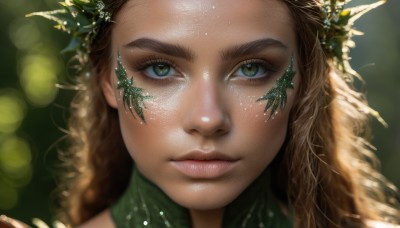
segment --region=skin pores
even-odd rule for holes
[[[270,163],[282,146],[286,134],[290,110],[293,105],[301,76],[297,73],[293,79],[294,89],[287,89],[287,105],[272,119],[268,119],[270,113],[263,113],[267,101],[256,101],[276,85],[276,80],[284,74],[294,56],[294,71],[296,71],[296,46],[294,28],[287,8],[282,2],[273,0],[237,0],[205,1],[185,0],[153,0],[139,1],[131,0],[126,3],[116,17],[112,37],[113,59],[111,69],[117,68],[117,52],[120,51],[122,62],[129,77],[133,77],[136,86],[142,88],[152,98],[145,101],[143,110],[146,123],[135,117],[125,108],[117,86],[117,78],[114,71],[104,77],[103,90],[108,103],[119,111],[120,126],[126,146],[139,170],[149,179],[161,188],[171,199],[194,212],[222,210],[228,204],[234,200]]]

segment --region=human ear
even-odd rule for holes
[[[118,104],[117,103],[117,99],[115,91],[112,80],[112,75],[111,71],[107,71],[100,75],[100,83],[102,92],[108,104],[109,105],[114,108],[117,108]]]

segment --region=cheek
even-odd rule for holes
[[[123,105],[120,98],[118,105],[121,129],[126,146],[128,150],[140,169],[146,173],[154,173],[158,170],[150,168],[160,165],[163,161],[168,160],[168,156],[174,153],[184,151],[197,145],[198,141],[183,130],[182,121],[187,115],[200,104],[194,102],[199,93],[184,93],[192,90],[186,90],[182,87],[175,87],[175,89],[153,90],[149,89],[154,98],[145,102],[144,114],[147,122],[143,124],[138,117],[134,118],[132,114]],[[284,109],[277,109],[278,113],[270,117],[270,111],[264,112],[267,101],[256,101],[260,96],[266,93],[266,89],[242,90],[239,94],[237,88],[229,89],[221,98],[219,106],[225,106],[220,112],[226,112],[232,125],[229,133],[223,138],[214,142],[229,152],[241,151],[246,153],[246,160],[255,165],[247,168],[260,171],[264,169],[273,159],[279,151],[285,139],[287,130],[290,110],[293,105],[299,81],[298,77],[294,78],[295,89],[287,89],[288,99]]]
[[[159,161],[167,159],[167,158],[163,156],[167,156],[171,147],[163,147],[163,145],[170,145],[177,141],[176,139],[181,137],[182,135],[176,133],[180,130],[177,125],[177,112],[173,109],[166,109],[163,104],[163,102],[159,103],[159,99],[155,98],[156,99],[146,102],[146,107],[144,110],[144,115],[147,123],[142,122],[135,113],[135,117],[121,104],[118,105],[121,132],[128,151],[134,160],[144,164],[145,165],[155,163]],[[184,143],[176,143],[176,148],[183,147]]]
[[[285,139],[287,131],[289,112],[280,110],[275,116],[271,117],[268,111],[264,116],[264,109],[265,105],[264,102],[262,106],[256,105],[256,108],[250,109],[241,116],[243,117],[237,120],[237,127],[241,134],[240,141],[248,146],[249,159],[256,164],[262,165],[263,167],[267,166],[279,151]]]
[[[275,114],[270,117],[271,111],[264,112],[267,102],[265,101],[255,102],[259,96],[244,96],[238,97],[239,105],[235,106],[235,111],[231,112],[234,114],[235,129],[234,134],[238,134],[238,143],[243,143],[248,146],[248,153],[252,154],[249,158],[256,164],[266,167],[270,163],[279,151],[285,141],[287,132],[290,114],[291,109],[296,100],[297,88],[300,80],[299,76],[294,78],[294,89],[288,89],[287,92],[288,97],[286,105],[283,109],[278,108]]]
[[[125,145],[131,156],[134,160],[136,160],[134,151],[136,151],[142,146],[137,142],[140,142],[141,135],[140,131],[141,125],[138,120],[133,118],[130,113],[127,112],[119,107],[119,112],[120,126],[122,135]]]

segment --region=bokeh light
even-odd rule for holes
[[[19,197],[18,192],[19,188],[24,186],[28,184],[32,177],[32,171],[31,162],[32,156],[30,148],[28,143],[23,139],[13,135],[0,134],[0,205],[0,209],[10,209],[16,206],[18,202]]]
[[[29,54],[24,57],[21,62],[21,70],[20,79],[21,85],[23,89],[26,94],[27,98],[34,106],[38,107],[42,107],[46,106],[52,102],[55,98],[57,93],[57,87],[55,86],[57,81],[57,75],[60,71],[58,67],[59,64],[52,54],[50,55],[38,53],[36,54]]]
[[[5,210],[10,209],[16,206],[18,202],[18,194],[17,190],[9,186],[0,179],[0,187],[1,185],[0,192],[0,209]]]
[[[56,187],[51,168],[54,164],[48,157],[57,157],[57,153],[49,149],[62,135],[57,128],[65,128],[66,111],[59,108],[68,106],[71,94],[61,90],[60,95],[54,84],[67,78],[65,65],[59,53],[68,43],[69,39],[65,34],[52,28],[54,24],[44,19],[35,17],[25,18],[26,14],[37,11],[55,10],[63,0],[0,0],[0,63],[0,153],[0,212],[29,223],[33,217],[38,217],[46,221],[51,221],[51,208],[54,204],[49,198],[50,192]],[[400,152],[400,80],[398,76],[397,63],[400,58],[400,27],[396,25],[400,18],[399,9],[400,1],[392,0],[360,19],[356,25],[358,30],[365,32],[366,36],[355,37],[357,48],[351,52],[353,66],[367,81],[368,99],[372,107],[380,112],[382,116],[389,124],[389,128],[384,128],[374,120],[373,143],[377,148],[382,161],[382,169],[385,175],[400,188],[400,177],[398,167]],[[377,0],[354,0],[354,4],[366,4]],[[56,105],[50,105],[57,96]],[[375,63],[373,67],[364,67],[371,63]]]
[[[16,131],[20,127],[21,123],[25,116],[26,107],[25,103],[17,91],[10,89],[4,89],[0,91],[0,133],[12,133]]]
[[[31,175],[31,169],[30,165],[32,156],[30,148],[28,144],[24,139],[14,136],[9,136],[0,138],[0,171],[13,187],[20,187],[28,183]]]
[[[30,48],[36,44],[40,41],[41,37],[39,29],[34,21],[27,18],[18,18],[13,21],[10,25],[9,30],[10,39],[12,42],[16,47],[17,48],[21,50],[26,50]],[[29,37],[29,39],[26,38]]]

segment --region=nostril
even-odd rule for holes
[[[227,129],[219,128],[221,129],[217,129],[217,132],[216,130],[215,134],[220,136],[225,134],[229,131]]]
[[[221,128],[217,129],[213,129],[207,128],[209,129],[203,128],[194,128],[187,131],[189,134],[196,135],[200,135],[204,137],[218,137],[226,134],[230,131],[229,130]]]
[[[219,115],[217,116],[201,116],[197,118],[188,118],[191,120],[186,122],[185,127],[185,131],[189,133],[190,134],[196,134],[201,135],[206,137],[219,136],[223,135],[230,131],[231,126],[227,116],[223,115]]]

